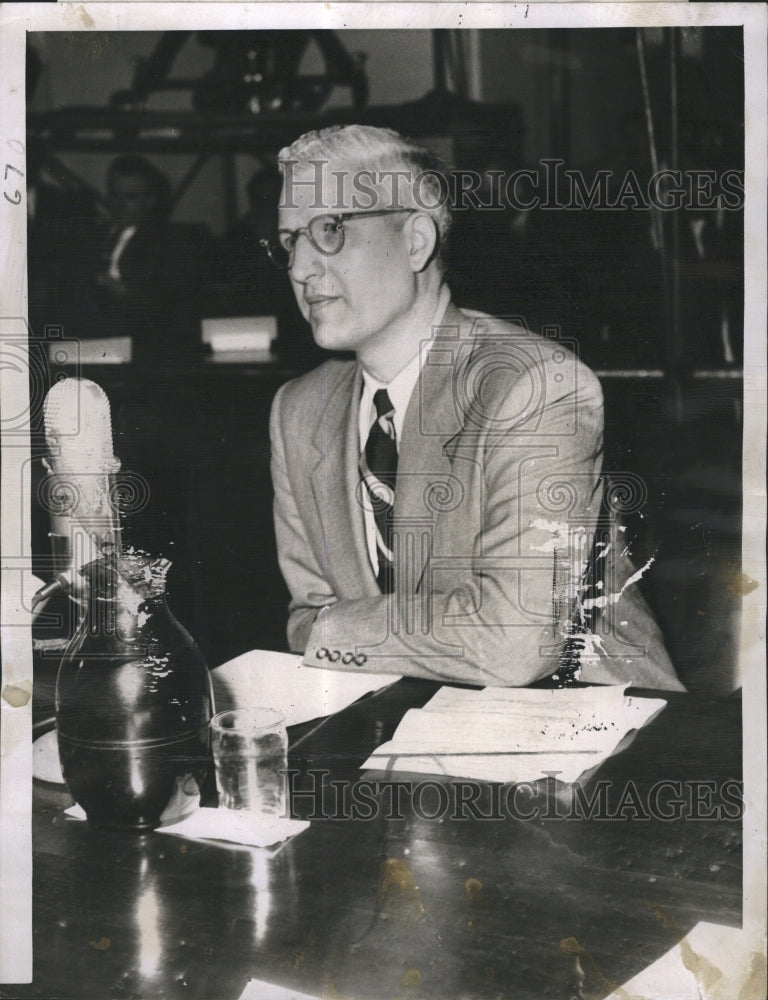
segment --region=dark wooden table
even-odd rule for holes
[[[569,805],[545,786],[515,798],[519,813],[539,810],[536,818],[513,818],[502,804],[502,818],[481,818],[492,812],[491,794],[504,786],[480,785],[474,817],[458,806],[455,781],[443,777],[415,796],[417,776],[376,772],[370,819],[335,818],[333,781],[351,784],[372,776],[358,771],[369,750],[390,736],[406,708],[426,702],[436,688],[424,682],[404,681],[356,704],[318,728],[291,731],[295,791],[315,789],[317,795],[294,795],[294,813],[302,817],[317,811],[321,790],[325,815],[273,855],[254,849],[191,841],[156,833],[137,835],[101,831],[64,818],[65,793],[37,783],[34,792],[34,984],[0,987],[1,997],[88,1000],[182,998],[236,1000],[250,977],[336,998],[515,998],[601,998],[659,957],[700,920],[739,926],[741,910],[741,823],[734,793],[741,772],[740,700],[705,701],[684,695],[668,695],[668,707],[584,787],[588,796],[603,790],[605,803],[568,820]],[[654,786],[660,808],[674,814],[673,799],[683,801],[679,818],[640,818],[653,807]],[[439,789],[450,799],[446,810]]]

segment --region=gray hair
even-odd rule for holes
[[[449,194],[450,190],[447,165],[438,155],[422,147],[391,129],[355,124],[343,126],[334,126],[305,133],[290,145],[280,150],[277,163],[284,173],[288,165],[343,160],[349,164],[351,170],[373,173],[376,177],[396,171],[403,172],[410,182],[405,185],[407,201],[401,206],[417,208],[433,218],[439,238],[439,250],[443,249],[449,235],[452,220]]]

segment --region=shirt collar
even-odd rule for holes
[[[385,387],[395,411],[394,422],[397,441],[400,442],[406,410],[426,357],[433,343],[433,337],[426,343],[419,341],[417,352],[389,383],[380,383],[363,369],[362,374],[364,386],[361,402],[361,440],[366,440],[372,419],[371,409],[374,392]],[[450,292],[447,286],[443,286],[439,296],[437,308],[430,325],[430,332],[441,323],[450,302]]]

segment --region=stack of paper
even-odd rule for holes
[[[203,319],[201,324],[203,342],[209,345],[212,351],[211,360],[217,363],[240,362],[267,362],[273,360],[272,345],[277,333],[277,324],[274,316],[247,316]]]
[[[557,779],[570,784],[599,765],[617,749],[627,734],[642,727],[665,707],[666,701],[625,696],[625,685],[551,690],[504,688],[486,688],[479,692],[443,687],[424,708],[407,711],[390,742],[381,745],[362,766],[369,768],[436,774],[506,783],[540,780],[547,772],[558,772]]]

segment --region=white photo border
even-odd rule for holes
[[[26,31],[119,31],[264,27],[333,29],[619,27],[744,25],[746,117],[745,174],[745,280],[743,482],[743,572],[759,585],[743,598],[740,658],[743,686],[745,831],[743,903],[745,931],[764,944],[766,931],[766,679],[765,675],[766,371],[766,120],[766,7],[752,4],[541,3],[521,4],[481,3],[157,3],[130,2],[78,4],[4,4],[0,9],[0,94],[0,140],[7,196],[0,198],[0,332],[4,354],[0,380],[2,428],[2,588],[0,604],[3,670],[0,781],[0,910],[0,983],[32,981],[31,734],[32,651],[29,624],[20,596],[22,570],[30,565],[30,554],[22,548],[22,537],[27,540],[29,511],[18,511],[16,497],[29,494],[27,442],[14,423],[28,404],[23,344],[27,309],[26,266],[26,199],[19,171],[24,172]]]

